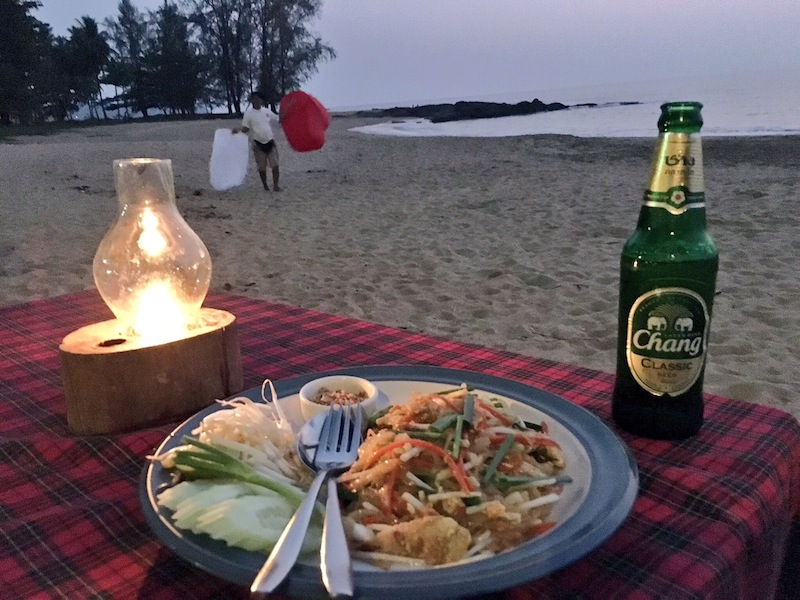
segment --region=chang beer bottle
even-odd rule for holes
[[[654,156],[649,184],[645,192],[636,229],[622,251],[616,383],[613,396],[613,417],[623,429],[647,437],[672,439],[688,437],[699,430],[703,421],[703,403],[702,388],[718,262],[716,247],[706,228],[705,197],[700,131],[702,125],[701,104],[696,102],[664,103],[658,124],[660,136]]]

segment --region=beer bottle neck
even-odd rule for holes
[[[702,158],[702,148],[700,135],[696,132],[678,132],[666,131],[661,134],[653,157],[650,180],[644,195],[642,208],[640,212],[639,226],[659,228],[670,231],[674,228],[705,228],[705,193]]]

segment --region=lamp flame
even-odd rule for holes
[[[154,342],[158,343],[183,337],[192,324],[190,318],[191,308],[182,304],[172,290],[171,284],[167,281],[157,281],[152,283],[140,293],[138,307],[135,311],[133,327],[134,333]]]
[[[149,206],[143,209],[140,221],[140,225],[142,232],[137,243],[138,247],[149,256],[153,257],[157,257],[163,253],[167,246],[167,242],[159,230],[160,222],[158,217]]]

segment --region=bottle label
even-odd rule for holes
[[[677,133],[666,132],[662,134],[661,142],[657,145],[651,169],[651,178],[644,196],[644,205],[654,208],[663,208],[676,216],[692,209],[705,207],[705,196],[702,155],[702,149],[699,136],[695,134]]]
[[[698,380],[705,360],[710,319],[706,303],[698,293],[684,288],[670,287],[654,289],[640,296],[632,305],[628,316],[626,353],[628,365],[638,384],[653,394],[659,396],[666,394],[677,396],[687,391]]]

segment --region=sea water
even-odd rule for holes
[[[622,83],[557,89],[531,92],[479,95],[474,97],[420,102],[416,104],[470,100],[513,103],[536,98],[546,103],[561,102],[571,109],[530,115],[434,124],[424,119],[394,119],[389,122],[355,129],[367,133],[407,136],[459,136],[498,137],[533,134],[563,134],[584,137],[654,137],[661,106],[663,102],[687,100],[702,102],[704,125],[701,132],[705,136],[766,136],[800,134],[800,68],[793,70],[736,73],[710,77]],[[579,106],[588,103],[596,105],[589,107]]]

